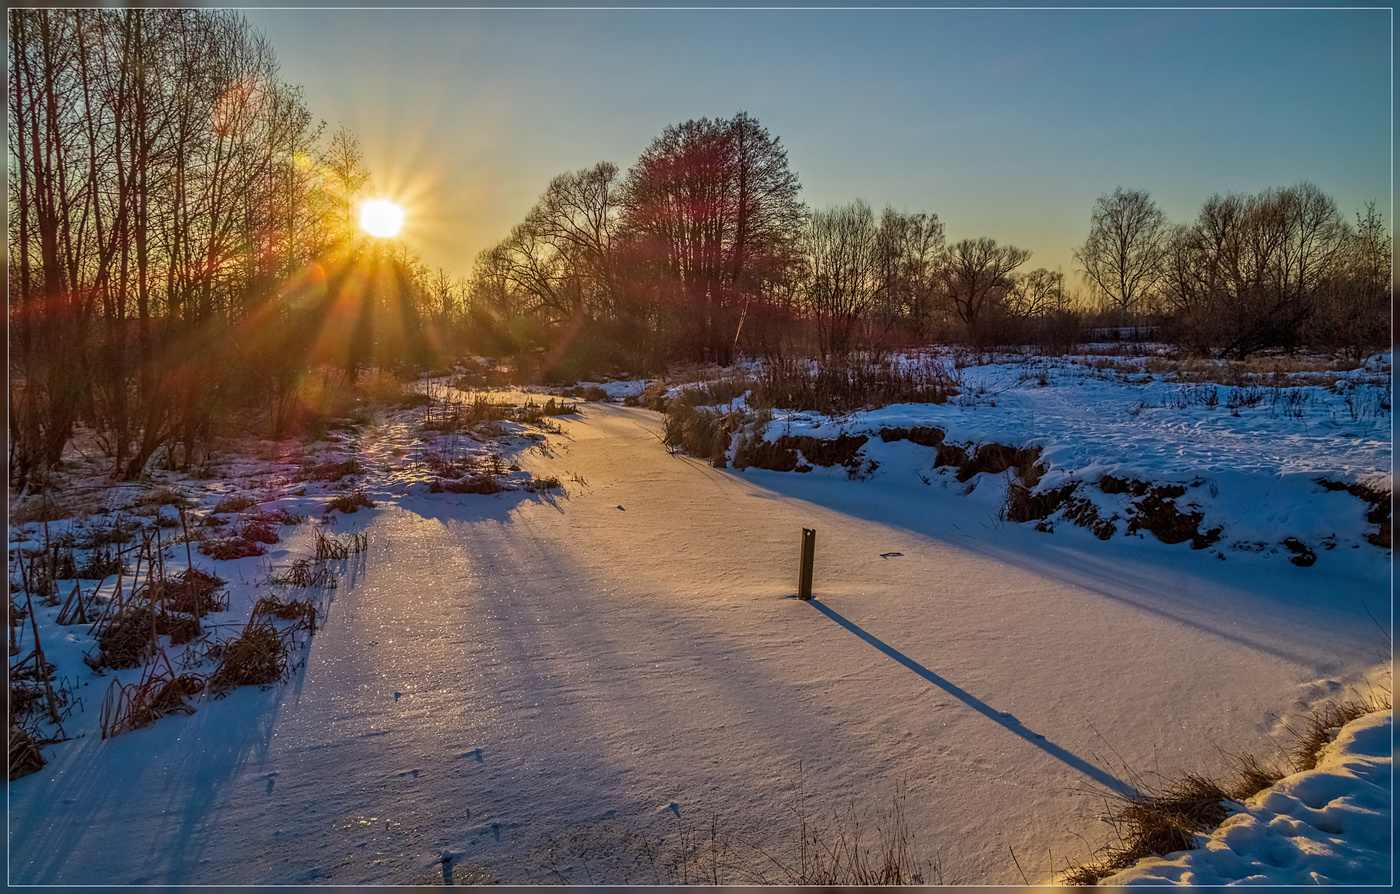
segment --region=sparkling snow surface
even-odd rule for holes
[[[1284,736],[1278,719],[1350,683],[1389,654],[1389,555],[1365,543],[1364,503],[1345,493],[1321,493],[1310,477],[1389,479],[1389,425],[1221,415],[1230,411],[1138,409],[1133,388],[1067,380],[1035,397],[1026,384],[973,406],[891,408],[826,426],[940,424],[953,439],[1044,444],[1051,471],[1082,476],[1088,470],[1215,483],[1226,533],[1298,529],[1297,536],[1336,534],[1337,546],[1303,569],[1268,551],[1215,554],[1124,535],[1105,543],[1070,525],[1048,534],[1000,521],[1002,477],[919,480],[930,451],[905,442],[880,444],[882,469],[865,482],[847,481],[841,469],[806,474],[720,470],[662,449],[656,413],[593,403],[546,446],[513,457],[529,472],[560,477],[564,489],[543,494],[432,495],[414,474],[388,471],[368,483],[380,508],[353,517],[370,533],[370,552],[336,593],[302,671],[286,688],[246,689],[106,742],[96,736],[97,695],[89,699],[87,737],[48,748],[44,770],[10,784],[9,881],[20,884],[403,884],[441,875],[444,856],[463,872],[486,866],[500,882],[547,882],[550,841],[607,822],[659,836],[718,823],[764,847],[783,848],[801,796],[809,811],[881,808],[901,784],[917,851],[941,862],[945,882],[1020,884],[1010,849],[1034,882],[1089,854],[1105,792],[1140,772],[1226,774],[1225,752],[1269,752]],[[794,599],[801,527],[817,529],[815,601]],[[309,553],[310,531],[298,528],[272,558]],[[1269,830],[1302,809],[1270,802]],[[1304,782],[1280,795],[1313,807]],[[1261,502],[1263,493],[1283,493],[1281,508]],[[589,881],[575,861],[569,878]]]

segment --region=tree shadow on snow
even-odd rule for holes
[[[248,765],[265,759],[282,700],[282,686],[262,690],[245,686],[217,704],[201,698],[190,717],[165,717],[154,725],[104,741],[92,741],[66,755],[57,752],[49,768],[17,792],[11,785],[12,806],[19,812],[20,799],[46,801],[62,797],[62,804],[21,809],[27,820],[10,824],[11,881],[22,884],[152,884],[185,883],[212,842],[204,840],[222,795]]]

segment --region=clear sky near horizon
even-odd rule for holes
[[[952,240],[986,235],[1033,251],[1026,268],[1060,268],[1077,283],[1071,251],[1084,238],[1095,198],[1120,186],[1148,190],[1173,221],[1189,221],[1213,193],[1252,192],[1310,181],[1332,196],[1348,218],[1373,199],[1389,223],[1392,216],[1392,10],[949,9],[895,10],[458,9],[374,10],[344,9],[247,9],[243,15],[273,43],[286,81],[303,86],[312,115],[357,135],[378,192],[407,206],[404,234],[429,265],[466,275],[476,254],[508,234],[555,175],[608,159],[625,171],[667,124],[746,111],[782,141],[808,206],[823,207],[862,198],[874,206],[937,213]]]

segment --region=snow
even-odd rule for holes
[[[1072,482],[1084,483],[1074,495],[1093,501],[1102,517],[1127,517],[1132,497],[1106,494],[1093,485],[1102,476],[1188,486],[1178,508],[1203,513],[1202,531],[1221,525],[1222,541],[1212,553],[1234,560],[1258,553],[1289,558],[1281,542],[1291,536],[1318,552],[1319,559],[1352,576],[1389,577],[1388,555],[1365,543],[1374,528],[1365,520],[1367,506],[1348,492],[1325,490],[1318,478],[1342,484],[1359,483],[1382,493],[1392,489],[1389,381],[1366,369],[1338,375],[1339,387],[1288,384],[1280,386],[1187,384],[1076,363],[1044,360],[1033,366],[1005,361],[958,369],[961,393],[945,404],[902,404],[835,418],[811,412],[775,412],[763,435],[771,441],[785,434],[832,438],[842,434],[870,434],[862,454],[879,465],[869,478],[895,480],[902,489],[929,481],[947,485],[955,469],[934,467],[935,451],[902,442],[883,443],[878,437],[880,429],[931,426],[944,430],[947,441],[968,446],[992,443],[1041,448],[1040,461],[1047,470],[1037,489],[1044,492]],[[1093,536],[1064,523],[1055,525],[1055,536]],[[837,466],[824,474],[845,477],[846,470]],[[976,489],[991,472],[970,482]],[[1117,537],[1140,536],[1128,534],[1120,523]],[[1004,481],[994,486],[1004,497]]]
[[[1252,884],[1289,885],[1372,885],[1392,879],[1392,792],[1393,718],[1389,711],[1364,716],[1344,726],[1316,769],[1289,776],[1241,804],[1234,804],[1232,815],[1213,833],[1198,835],[1197,849],[1143,861],[1100,882],[1109,885],[1191,884],[1196,885]]]
[[[431,880],[668,882],[665,871],[633,861],[636,840],[673,842],[716,821],[741,848],[788,855],[797,811],[878,810],[901,787],[916,847],[952,883],[1020,884],[1022,872],[1048,880],[1100,833],[1101,795],[1144,772],[1225,774],[1225,753],[1265,753],[1283,735],[1278,718],[1355,683],[1390,649],[1389,557],[1365,541],[1365,504],[1346,492],[1323,492],[1310,478],[1389,483],[1388,421],[1338,419],[1322,385],[1300,418],[1168,404],[1179,385],[1129,385],[1065,367],[1043,388],[1003,364],[963,368],[965,403],[886,409],[839,419],[780,413],[769,432],[829,433],[935,423],[953,440],[1043,444],[1051,474],[1082,478],[1107,473],[1192,482],[1191,497],[1237,541],[1265,540],[1265,550],[1200,551],[1121,533],[1106,543],[1067,523],[1048,534],[1001,520],[1005,477],[982,475],[964,484],[931,472],[931,450],[906,442],[866,444],[881,466],[863,482],[836,468],[807,474],[722,470],[661,448],[659,416],[644,409],[589,403],[540,441],[513,427],[504,441],[420,434],[404,412],[305,454],[270,443],[224,470],[232,491],[259,493],[313,520],[285,529],[267,558],[211,563],[243,607],[264,590],[268,570],[307,554],[332,484],[298,481],[303,464],[356,457],[367,471],[357,481],[379,506],[335,519],[334,533],[368,532],[370,548],[325,598],[325,616],[289,685],[195,700],[196,711],[103,742],[96,733],[98,697],[64,719],[72,740],[45,748],[48,766],[9,785],[9,882],[17,884],[405,884]],[[428,453],[506,456],[519,489],[493,495],[429,493]],[[82,694],[107,685],[75,660],[81,645],[41,614],[46,643]],[[815,601],[793,599],[800,528],[817,529]],[[1374,835],[1375,807],[1353,788],[1336,814],[1348,834]],[[1319,549],[1309,569],[1271,552],[1286,529]],[[207,510],[224,485],[162,473],[157,479],[192,492]],[[563,488],[535,494],[522,489],[529,476],[558,476]],[[1280,823],[1302,809],[1269,802]],[[1320,811],[1304,786],[1285,794]]]

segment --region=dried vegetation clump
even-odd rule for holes
[[[225,610],[227,606],[226,594],[221,591],[226,582],[214,574],[195,568],[188,568],[174,577],[165,579],[162,583],[161,599],[167,610],[202,618],[208,612]]]
[[[1163,485],[1149,488],[1145,495],[1132,505],[1135,511],[1128,523],[1128,534],[1146,528],[1163,543],[1174,544],[1189,541],[1192,548],[1198,550],[1207,548],[1221,539],[1223,528],[1218,526],[1203,532],[1198,529],[1205,516],[1200,510],[1187,512],[1176,508],[1175,499],[1185,494],[1185,487],[1178,485]]]
[[[328,534],[323,530],[316,530],[315,556],[318,561],[335,560],[344,560],[353,555],[365,552],[368,546],[368,534],[364,532],[357,533],[343,538],[338,538],[333,535]]]
[[[346,514],[352,514],[358,511],[361,507],[372,509],[376,507],[376,503],[368,497],[364,490],[356,490],[340,494],[331,499],[327,505],[325,512],[327,514],[333,511],[339,511]]]
[[[287,671],[289,651],[288,636],[276,627],[269,618],[255,614],[249,621],[239,637],[224,644],[220,653],[220,663],[209,679],[210,692],[221,696],[230,689],[245,685],[267,685],[282,680]]]
[[[1290,774],[1315,770],[1322,753],[1344,725],[1367,714],[1392,710],[1389,690],[1380,690],[1364,696],[1356,694],[1346,700],[1327,703],[1310,711],[1301,730],[1285,727],[1297,740],[1284,765],[1262,761],[1253,755],[1227,755],[1233,768],[1230,780],[1222,783],[1198,774],[1187,774],[1174,782],[1138,795],[1117,797],[1110,802],[1107,819],[1114,825],[1118,840],[1104,847],[1087,863],[1069,865],[1060,882],[1073,885],[1093,885],[1149,856],[1161,856],[1197,848],[1197,835],[1210,833],[1226,819],[1230,812],[1228,802],[1242,803]]]
[[[312,466],[304,472],[303,480],[310,480],[326,482],[333,482],[338,481],[347,476],[357,476],[362,474],[364,470],[362,465],[354,458],[340,461],[330,461]]]
[[[32,738],[26,730],[10,725],[8,742],[9,760],[9,782],[41,770],[46,762],[42,754],[40,744]]]
[[[238,513],[259,503],[257,499],[246,496],[229,496],[221,499],[211,511],[216,514],[225,514]]]
[[[1091,885],[1106,877],[1131,866],[1145,857],[1196,848],[1196,834],[1214,830],[1228,815],[1225,805],[1227,794],[1218,784],[1202,776],[1189,774],[1180,780],[1147,794],[1123,798],[1111,812],[1111,819],[1119,837],[1119,842],[1103,851],[1098,859],[1091,863],[1072,867],[1063,877],[1064,884]]]
[[[743,427],[748,418],[743,411],[732,411],[725,413],[697,408],[680,401],[673,401],[666,412],[663,440],[667,447],[684,449],[687,454],[707,461],[717,468],[723,468],[726,464],[726,455],[732,435]]]
[[[591,402],[604,401],[608,399],[607,391],[602,387],[590,385],[567,387],[560,390],[561,397],[569,397]]]
[[[488,495],[502,492],[505,488],[491,475],[478,474],[461,479],[439,478],[429,484],[429,493],[477,494]]]
[[[101,709],[100,724],[104,739],[147,726],[166,714],[194,712],[185,699],[204,691],[206,680],[198,674],[176,674],[167,660],[159,660],[150,664],[137,682],[125,685],[114,679],[108,690]]]

